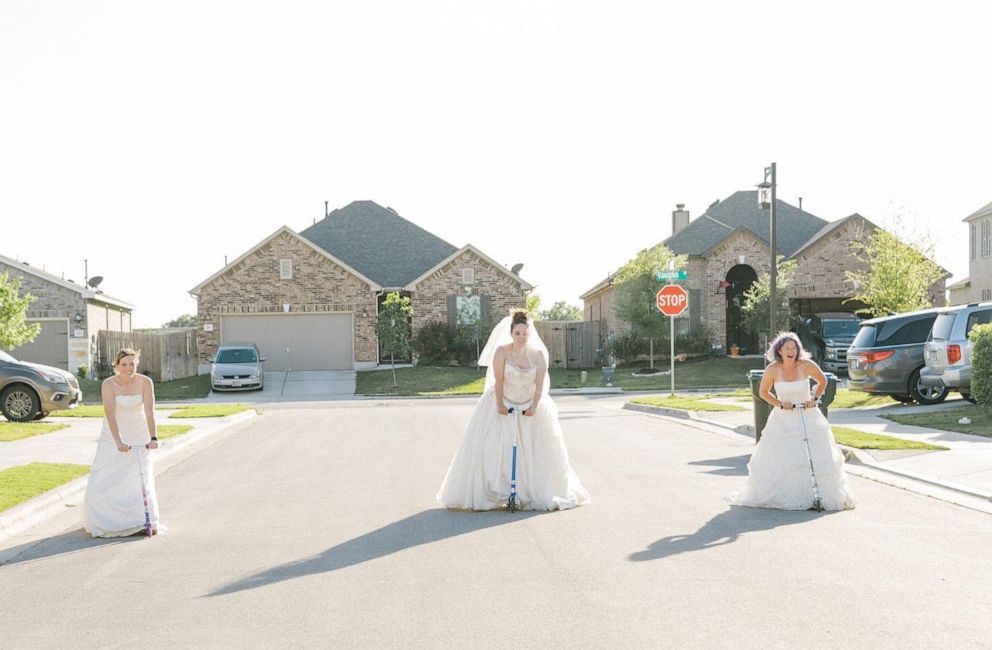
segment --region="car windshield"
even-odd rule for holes
[[[849,320],[823,321],[823,337],[851,337],[855,336],[859,329],[860,325],[859,321],[851,319]]]
[[[217,354],[216,363],[229,363],[233,364],[244,363],[254,363],[258,361],[257,356],[254,350],[250,348],[235,348],[230,349],[223,349]]]
[[[4,351],[0,350],[0,360],[7,362],[17,362],[17,360],[13,357]]]
[[[944,313],[937,316],[931,331],[931,339],[939,341],[948,340],[950,337],[954,322],[956,317],[956,313]]]

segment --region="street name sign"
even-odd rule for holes
[[[674,280],[683,281],[687,279],[687,272],[684,270],[679,270],[675,271],[661,271],[656,273],[656,281],[672,281]]]

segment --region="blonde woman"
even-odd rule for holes
[[[83,520],[85,529],[94,537],[122,537],[149,529],[153,534],[165,529],[159,525],[159,510],[155,487],[153,461],[148,451],[158,447],[154,414],[154,388],[151,378],[137,373],[140,352],[127,348],[116,354],[114,365],[115,374],[102,383],[102,398],[105,414],[95,457],[90,472],[84,502]]]

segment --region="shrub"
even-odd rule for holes
[[[700,327],[694,332],[676,336],[675,347],[676,354],[701,355],[711,355],[713,351],[711,340],[712,333],[710,329],[706,327]]]
[[[973,328],[969,335],[971,347],[971,360],[972,368],[971,391],[973,397],[980,404],[987,407],[992,407],[992,324],[985,324]]]
[[[647,350],[647,341],[633,332],[624,332],[612,338],[610,350],[612,354],[619,360],[625,362],[633,362],[637,360],[638,356]]]
[[[77,369],[77,375],[80,379],[84,379],[88,376],[89,369],[88,365],[84,364],[80,364]]]
[[[441,321],[431,321],[419,329],[414,339],[414,347],[418,356],[418,364],[427,365],[447,365],[453,357],[452,348],[454,333],[446,323]]]

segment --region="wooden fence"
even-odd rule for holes
[[[169,381],[195,376],[198,372],[198,353],[195,328],[177,328],[144,332],[133,331],[129,332],[99,331],[95,364],[98,377],[103,378],[112,374],[114,358],[121,349],[132,348],[141,352],[139,368],[140,373],[148,375],[156,382]]]
[[[549,363],[551,368],[592,368],[600,365],[599,344],[600,321],[535,321],[535,328],[549,350]]]

